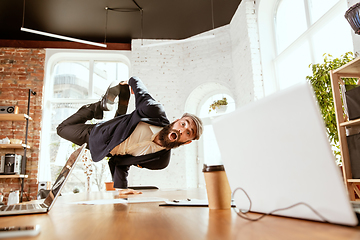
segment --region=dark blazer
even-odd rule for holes
[[[92,160],[96,162],[102,160],[116,146],[121,143],[130,136],[140,121],[157,126],[164,127],[170,123],[166,116],[163,106],[152,98],[147,89],[140,79],[136,77],[131,77],[128,82],[132,89],[135,95],[135,100],[136,108],[132,113],[116,117],[108,121],[102,122],[95,125],[90,134],[89,143],[89,148],[92,156]],[[109,164],[110,170],[112,174],[115,188],[127,188],[127,179],[128,171],[131,165],[138,166],[154,170],[166,168],[169,163],[171,152],[170,150],[164,150],[154,153],[136,157],[129,155],[122,156],[120,155],[110,157]]]

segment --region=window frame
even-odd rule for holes
[[[121,62],[128,66],[130,76],[131,71],[131,63],[130,59],[131,55],[131,51],[118,51],[96,50],[78,50],[56,49],[46,49],[45,68],[44,89],[41,131],[41,135],[38,171],[38,181],[51,181],[50,161],[45,159],[49,159],[50,153],[48,145],[50,143],[51,133],[51,115],[49,112],[53,103],[73,103],[73,102],[85,104],[97,101],[100,99],[94,97],[93,92],[93,70],[94,62],[98,61],[109,62]],[[57,98],[53,98],[54,74],[55,66],[60,62],[64,62],[66,61],[89,61],[89,97],[85,99]]]
[[[314,44],[312,39],[314,33],[325,27],[327,22],[336,14],[344,14],[342,6],[343,4],[347,4],[346,0],[339,0],[321,17],[313,23],[311,25],[311,20],[308,0],[304,0],[305,7],[305,11],[308,27],[301,35],[281,52],[279,53],[277,48],[276,29],[276,15],[278,7],[282,0],[261,0],[258,7],[258,22],[259,38],[261,54],[261,58],[264,80],[264,89],[265,97],[281,89],[277,75],[277,62],[279,62],[288,56],[290,52],[291,52],[306,41],[308,41],[311,49],[309,52],[311,60],[309,63],[315,63],[314,51],[312,49]]]

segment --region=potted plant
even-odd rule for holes
[[[344,65],[354,59],[353,52],[347,52],[339,58],[334,58],[329,54],[324,54],[324,62],[316,64],[309,64],[312,69],[313,76],[307,76],[306,78],[311,84],[314,90],[318,103],[320,107],[321,113],[325,123],[328,137],[329,141],[334,148],[334,154],[337,158],[338,164],[341,164],[341,159],[339,141],[337,130],[336,118],[332,91],[331,87],[330,70],[334,70]],[[346,78],[342,80],[347,84],[356,84],[357,79],[351,78]]]
[[[225,112],[227,107],[228,101],[227,103],[227,99],[228,98],[224,97],[222,99],[214,101],[210,106],[209,109],[209,113],[214,110],[216,110],[216,112]]]

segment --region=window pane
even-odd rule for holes
[[[346,20],[343,15],[337,15],[332,18],[324,27],[315,32],[312,37],[315,62],[318,63],[323,61],[323,54],[325,53],[333,55],[335,57],[339,57],[349,51],[353,51],[352,39],[351,34],[351,28]],[[344,4],[344,13],[346,10],[346,4]]]
[[[279,83],[280,90],[295,84],[301,81],[304,81],[309,74],[311,74],[311,70],[309,67],[311,61],[309,45],[307,43],[303,43],[296,48],[296,50],[284,57],[279,61],[277,63],[277,76]]]
[[[119,82],[124,80],[128,80],[129,76],[129,70],[127,65],[123,63],[119,62],[105,62],[95,61],[94,64],[94,70],[93,74],[94,84],[94,97],[97,98],[101,97],[103,95],[110,83],[114,81]]]
[[[210,117],[220,115],[231,112],[235,110],[235,102],[232,97],[227,94],[216,94],[207,99],[202,106],[200,110],[199,117],[202,118]],[[220,100],[225,97],[227,100],[228,104],[224,113],[219,111],[213,110],[210,112],[209,113],[210,105],[215,101]]]
[[[283,50],[299,37],[302,33],[306,31],[307,28],[305,11],[304,4],[304,0],[282,0],[278,7],[276,14],[275,28],[277,40],[278,53],[282,52]]]
[[[340,0],[308,0],[309,2],[309,6],[312,24],[315,22],[322,16],[332,7]]]
[[[54,66],[54,85],[53,98],[72,99],[71,102],[67,101],[61,102],[57,101],[52,102],[50,98],[50,106],[51,118],[49,122],[49,154],[48,158],[51,172],[51,179],[54,181],[66,160],[75,149],[72,143],[59,137],[56,132],[57,126],[63,121],[78,110],[83,104],[90,103],[90,99],[94,98],[100,100],[110,83],[113,81],[119,82],[123,80],[127,80],[129,76],[129,71],[127,65],[119,62],[107,62],[93,61],[93,65],[90,61],[69,61],[64,62],[60,62]],[[91,175],[92,191],[98,191],[104,189],[104,181],[112,180],[106,161],[100,163],[90,163],[93,172]],[[62,192],[66,194],[77,188],[81,191],[85,191],[86,169],[84,163],[80,163],[76,165],[73,173]],[[104,113],[104,120],[112,118],[115,114],[116,107],[113,111],[108,111]],[[88,122],[94,123],[102,120],[92,120]],[[95,94],[92,94],[92,88]],[[89,99],[89,101],[83,99]]]
[[[75,150],[76,146],[70,142],[58,136],[56,132],[56,128],[61,122],[74,113],[84,104],[81,103],[54,103],[50,105],[52,110],[51,127],[51,142],[49,145],[51,155],[49,156],[52,182],[54,182],[70,154]],[[85,191],[85,184],[87,175],[85,174],[87,164],[91,167],[94,173],[91,175],[92,191],[101,191],[104,187],[104,181],[108,181],[112,179],[107,165],[107,161],[102,161],[97,163],[86,164],[80,160],[75,167],[73,172],[67,183],[61,193],[70,193],[76,188],[83,192]],[[94,122],[95,120],[90,121]]]
[[[210,125],[210,119],[225,114],[229,113],[235,110],[235,102],[233,98],[227,94],[215,94],[206,100],[202,105],[200,109],[199,117],[203,119],[204,124],[203,137],[202,136],[203,142],[203,148],[204,164],[211,165],[217,165],[222,163],[220,152],[213,129],[212,125]],[[209,113],[210,105],[215,101],[220,100],[224,98],[224,96],[227,100],[228,104],[225,109],[219,110],[214,110],[212,109]]]
[[[73,98],[82,99],[86,98],[89,94],[89,62],[61,62],[56,65],[54,71],[54,79],[53,98]]]
[[[204,164],[209,165],[221,165],[222,163],[220,151],[215,136],[212,125],[205,125],[204,128],[203,136],[204,144]]]

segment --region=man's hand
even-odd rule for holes
[[[119,195],[127,195],[138,194],[142,194],[142,192],[132,189],[115,189],[118,190]]]
[[[118,84],[123,85],[128,85],[128,80],[123,80],[125,81],[122,81]],[[129,85],[131,92],[131,94],[135,94],[134,93],[131,87]]]

